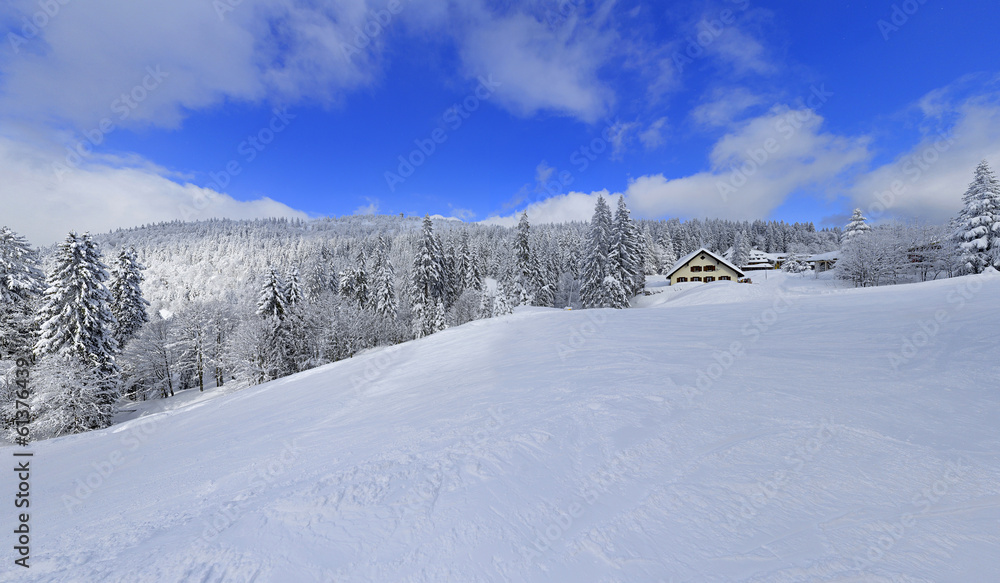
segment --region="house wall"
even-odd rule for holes
[[[733,270],[710,255],[706,254],[701,254],[696,256],[671,276],[670,281],[671,286],[677,283],[679,278],[685,278],[689,283],[693,277],[701,277],[703,282],[705,277],[714,277],[717,282],[720,277],[727,276],[734,282],[738,280],[740,276]],[[705,272],[703,270],[705,266],[714,266],[716,271]],[[702,271],[692,271],[691,267],[701,267]]]

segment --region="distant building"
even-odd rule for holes
[[[703,247],[679,259],[666,275],[670,285],[688,282],[736,281],[745,276],[743,271],[720,256]]]
[[[808,262],[815,272],[823,272],[831,269],[834,267],[839,256],[839,251],[832,251],[826,253],[813,255],[808,258]]]
[[[748,261],[746,265],[741,267],[745,271],[754,271],[776,269],[780,268],[787,256],[785,253],[768,253],[755,249],[751,249]]]

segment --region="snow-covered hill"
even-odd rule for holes
[[[484,320],[243,391],[134,419],[106,430],[35,444],[32,462],[32,566],[28,571],[5,561],[0,581],[200,582],[395,581],[517,582],[842,581],[945,582],[1000,581],[1000,277],[995,274],[879,289],[840,290],[822,281],[778,280],[759,287],[721,283],[644,299],[644,309],[571,311],[528,309],[500,319]],[[3,491],[14,491],[8,470]]]

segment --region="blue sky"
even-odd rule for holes
[[[49,244],[71,228],[96,231],[176,218],[340,215],[361,212],[432,214],[505,223],[523,209],[536,221],[586,219],[598,194],[625,194],[635,216],[808,220],[820,226],[841,225],[855,206],[878,219],[946,220],[954,211],[979,159],[1000,163],[1000,46],[994,32],[1000,9],[995,3],[926,1],[817,3],[753,0],[674,2],[349,0],[320,4],[303,0],[176,0],[129,4],[108,0],[48,4],[17,0],[0,9],[5,41],[0,50],[0,174],[0,195],[9,224],[39,244]]]

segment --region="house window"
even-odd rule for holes
[[[720,276],[719,279],[721,281],[731,281],[731,277],[727,276]]]
[[[692,277],[691,280],[693,282],[698,282],[702,281],[700,277]]]
[[[708,276],[704,278],[705,283],[706,282],[711,282],[715,281],[715,278],[711,276]]]
[[[689,280],[685,277],[678,277],[676,281],[677,283],[681,283],[686,282]]]
[[[707,265],[703,267],[703,270],[707,272],[716,270],[716,267],[713,265]]]
[[[700,266],[691,266],[690,269],[691,272],[700,272],[702,271],[702,267]]]

